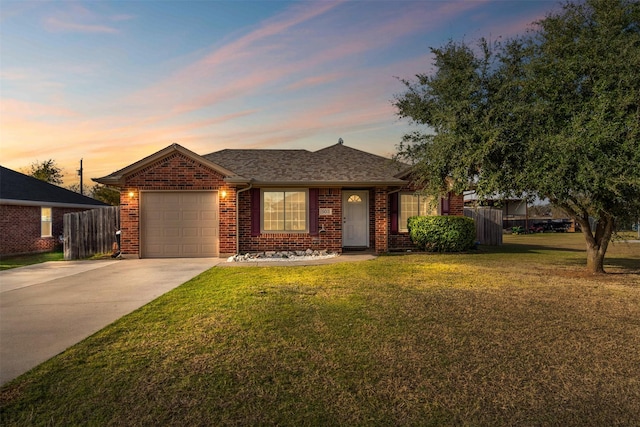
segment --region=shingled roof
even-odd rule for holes
[[[62,206],[69,207],[105,207],[109,205],[97,200],[23,174],[4,167],[0,166],[0,203],[5,204],[36,205],[44,205],[58,207]]]
[[[227,182],[235,183],[276,186],[399,186],[408,184],[405,178],[410,166],[391,159],[354,149],[339,143],[315,152],[302,149],[291,150],[259,149],[226,149],[201,156],[186,149],[178,144],[174,144],[105,177],[93,179],[94,181],[109,185],[123,185],[127,176],[143,168],[176,152],[201,163],[222,174]]]
[[[304,150],[277,150],[227,149],[202,156],[208,160],[251,180],[257,184],[280,185],[403,185],[407,182],[399,177],[410,167],[390,159],[348,147],[339,143],[315,152]]]

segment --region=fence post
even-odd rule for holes
[[[65,214],[63,220],[64,252],[64,260],[79,259],[86,258],[99,253],[106,253],[111,252],[116,230],[119,229],[119,207],[108,207],[73,213]]]

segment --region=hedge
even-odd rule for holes
[[[456,216],[416,216],[408,218],[408,228],[411,241],[421,250],[432,252],[459,252],[466,251],[474,247],[476,236],[475,223],[471,218]]]

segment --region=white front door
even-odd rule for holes
[[[369,212],[368,201],[369,191],[355,190],[353,191],[343,191],[343,247],[369,247]]]

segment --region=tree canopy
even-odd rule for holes
[[[27,173],[28,175],[38,179],[52,184],[59,185],[63,184],[63,176],[61,168],[57,166],[57,165],[54,159],[50,159],[40,162],[35,162],[31,164]]]
[[[430,49],[435,59],[433,73],[418,74],[415,80],[402,80],[407,90],[393,101],[399,116],[408,119],[420,128],[404,137],[398,148],[398,157],[413,163],[415,175],[423,184],[426,192],[436,194],[448,191],[447,184],[459,191],[474,188],[482,198],[497,194],[547,198],[579,223],[587,243],[587,269],[602,273],[604,256],[617,222],[640,217],[640,2],[624,0],[589,0],[564,3],[559,11],[551,12],[524,35],[498,42],[481,39],[474,45],[452,41],[442,47]]]

